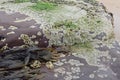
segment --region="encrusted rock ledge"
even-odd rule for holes
[[[3,76],[6,74],[8,74],[5,76],[6,80],[8,79],[8,78],[13,80],[16,79],[25,79],[29,78],[35,80],[33,79],[52,80],[111,80],[119,80],[119,70],[118,68],[114,69],[114,66],[119,66],[118,61],[119,63],[120,50],[120,46],[118,42],[114,41],[114,35],[113,30],[114,26],[113,21],[113,17],[111,13],[109,13],[103,5],[93,0],[69,0],[71,1],[66,0],[62,2],[57,3],[53,1],[54,2],[50,2],[50,3],[51,8],[40,9],[40,10],[35,8],[35,7],[37,3],[26,2],[22,3],[16,3],[10,2],[14,0],[2,0],[0,3],[0,48],[4,49],[8,47],[13,48],[11,49],[16,49],[16,45],[17,46],[25,47],[25,52],[21,52],[26,54],[26,51],[28,51],[27,55],[23,56],[22,55],[22,59],[27,57],[27,60],[35,59],[36,58],[28,55],[28,54],[34,52],[38,54],[40,50],[38,49],[53,48],[57,48],[55,49],[62,52],[59,55],[60,59],[52,64],[51,62],[46,62],[51,66],[45,65],[51,68],[54,64],[54,68],[55,69],[51,70],[42,65],[40,69],[31,69],[31,68],[12,70],[5,72],[1,72],[0,74],[0,78],[4,80],[5,80]],[[3,58],[3,59],[10,60],[12,60],[11,59],[10,55],[6,56],[5,54]],[[67,50],[70,51],[67,57],[63,52]],[[49,4],[49,3],[49,2],[41,2],[40,4],[44,5]],[[35,60],[36,65],[35,66],[41,65],[42,64]],[[0,62],[7,64],[9,63],[3,61],[0,58]],[[19,51],[18,49],[16,53],[15,57],[19,55]],[[39,55],[41,59],[45,55]],[[43,72],[47,73],[45,77]],[[36,56],[35,54],[31,54],[31,55]],[[23,63],[22,63],[18,65],[25,64]],[[23,45],[28,45],[26,46],[28,47],[24,46]],[[31,45],[33,45],[32,47],[31,49]],[[14,67],[13,64],[12,67]],[[25,60],[20,60],[23,61]],[[27,63],[29,62],[28,60]],[[21,51],[21,47],[20,50]]]
[[[100,3],[95,2],[92,4],[88,0],[88,4],[87,2],[82,0],[76,1],[73,0],[74,5],[66,4],[62,3],[57,5],[57,9],[55,9],[48,11],[43,10],[41,11],[37,11],[33,10],[28,6],[31,6],[35,4],[33,3],[28,2],[16,4],[14,3],[7,3],[1,4],[1,10],[5,11],[10,14],[14,14],[14,12],[20,12],[21,14],[25,14],[29,16],[25,20],[29,21],[33,19],[37,21],[38,26],[28,26],[30,27],[21,33],[19,31],[23,30],[26,26],[23,27],[19,26],[14,26],[12,27],[17,27],[15,30],[11,29],[10,33],[8,33],[8,27],[4,26],[1,26],[2,32],[1,30],[1,35],[4,37],[13,36],[17,30],[17,34],[16,38],[17,42],[20,42],[20,45],[23,44],[20,39],[19,37],[20,37],[21,34],[28,34],[31,38],[34,34],[35,35],[33,38],[35,41],[37,38],[36,44],[39,44],[44,43],[40,39],[45,41],[44,42],[45,45],[45,42],[48,46],[55,45],[59,46],[64,45],[71,46],[79,46],[83,44],[91,44],[86,46],[88,47],[92,47],[91,42],[103,41],[107,41],[111,40],[114,36],[113,31],[113,26],[112,22],[113,18],[106,10],[103,5],[99,4]],[[11,43],[12,39],[10,40],[6,38],[2,43],[1,41],[0,47],[4,45],[5,46],[7,42],[8,46],[17,46],[19,44],[13,45]],[[13,22],[15,22],[15,24],[25,21],[23,20],[18,20]],[[30,31],[34,28],[34,31]],[[35,30],[37,32],[35,33],[34,33]],[[12,34],[13,32],[13,35],[8,35],[11,34]],[[44,37],[41,37],[42,35]],[[5,28],[6,30],[3,29]],[[31,27],[32,29],[30,29]],[[39,35],[40,37],[38,37]],[[42,42],[40,43],[38,42]],[[19,38],[19,41],[18,39]],[[10,43],[10,45],[9,44]]]

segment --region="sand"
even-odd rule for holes
[[[115,26],[114,31],[116,40],[120,41],[120,34],[119,36],[120,32],[120,0],[98,0],[101,2],[105,5],[108,10],[109,11],[113,13],[114,17],[114,24]]]

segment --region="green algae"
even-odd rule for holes
[[[88,50],[92,50],[93,48],[92,42],[93,40],[92,38],[94,37],[88,32],[92,31],[95,32],[99,32],[100,28],[102,28],[102,27],[104,24],[102,20],[102,19],[97,16],[93,16],[95,17],[87,15],[85,16],[84,16],[80,18],[76,21],[76,20],[69,19],[60,21],[57,21],[53,24],[52,29],[49,29],[50,32],[55,32],[53,31],[55,29],[57,33],[56,34],[56,38],[51,37],[55,34],[52,35],[51,35],[50,39],[50,43],[54,43],[56,45],[60,45],[58,44],[64,45],[62,44],[66,45],[70,45],[73,46],[77,48],[84,48]],[[62,36],[63,37],[58,36],[60,37],[57,37],[59,34],[59,32],[60,30],[64,32]],[[61,43],[60,38],[63,38],[63,39]],[[96,34],[97,36],[97,33],[93,33]],[[55,40],[57,41],[54,41]]]
[[[89,16],[85,16],[81,18],[80,18],[78,22],[81,27],[82,28],[86,29],[86,28],[90,30],[91,31],[95,31],[97,28],[98,30],[103,27],[101,26],[105,23],[102,21],[103,20],[98,17],[92,17],[88,15]]]
[[[66,21],[55,22],[53,26],[56,28],[60,28],[61,26],[65,26],[65,28],[70,29],[76,29],[77,28],[77,24],[76,24],[71,20],[64,20]]]
[[[31,0],[16,0],[13,2],[18,3],[29,2]]]
[[[75,49],[76,48],[80,48],[79,49],[81,48],[86,50],[89,51],[93,50],[93,46],[90,41],[85,41],[87,42],[81,42],[73,45]]]
[[[35,5],[31,6],[30,7],[35,10],[38,11],[44,10],[48,11],[56,9],[57,5],[58,4],[48,2],[44,2],[40,1],[42,2],[37,2]]]
[[[58,29],[62,29],[66,30],[66,34],[64,34],[67,39],[67,36],[71,37],[72,39],[73,37],[72,42],[75,42],[75,44],[78,43],[83,43],[84,44],[86,42],[90,42],[90,39],[91,41],[93,37],[91,36],[89,32],[91,31],[96,32],[98,32],[102,27],[104,24],[102,20],[103,19],[101,19],[98,17],[93,17],[93,18],[86,16],[81,17],[78,21],[71,20],[59,21],[54,23],[53,28]],[[96,34],[97,36],[97,33],[93,33]]]

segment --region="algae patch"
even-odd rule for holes
[[[90,41],[85,41],[87,42],[81,42],[77,44],[74,44],[72,48],[71,49],[74,47],[74,48],[78,48],[81,49],[81,48],[86,50],[89,51],[93,50],[93,46]]]
[[[15,3],[19,3],[28,2],[31,0],[14,0]]]
[[[42,2],[37,2],[35,5],[31,6],[30,7],[35,10],[37,11],[46,10],[47,11],[56,9],[57,5],[58,4],[48,2],[44,2],[40,1]]]
[[[88,29],[92,31],[94,31],[99,30],[102,26],[103,24],[104,26],[104,21],[103,23],[102,18],[101,20],[99,16],[95,16],[93,17],[89,15],[88,15],[86,16],[85,16],[79,19],[79,22],[78,22],[81,27],[81,28]]]
[[[56,45],[65,45],[78,46],[83,48],[92,49],[92,46],[94,45],[91,44],[93,40],[93,36],[88,32],[93,31],[96,36],[98,34],[98,30],[101,30],[100,27],[101,29],[103,24],[104,26],[103,20],[98,17],[89,18],[88,16],[84,16],[78,19],[79,20],[69,19],[61,21],[57,21],[51,26],[53,27],[48,29],[50,30],[45,30],[45,34],[48,39],[50,39],[49,43]]]
[[[76,29],[78,25],[72,21],[70,20],[64,20],[66,21],[55,22],[53,26],[53,27],[57,28],[61,28],[61,26],[63,26],[68,29]]]

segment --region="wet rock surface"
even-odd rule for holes
[[[3,70],[1,70],[0,75],[1,80],[7,80],[22,79],[26,79],[36,80],[38,77],[38,80],[49,80],[47,79],[54,80],[88,80],[119,80],[120,72],[119,74],[120,67],[119,69],[120,55],[120,46],[118,42],[114,42],[112,45],[114,46],[111,48],[108,47],[110,46],[106,46],[106,49],[103,45],[103,47],[99,47],[96,49],[102,52],[108,51],[109,55],[111,58],[106,57],[101,55],[99,58],[98,63],[97,65],[92,65],[87,62],[85,58],[80,58],[73,55],[69,55],[65,57],[62,57],[56,62],[54,64],[55,67],[51,70],[47,68],[46,68],[43,64],[41,68],[33,69],[25,68],[23,67],[24,61],[25,58],[23,56],[23,60],[22,62],[20,57],[22,53],[21,52],[16,54],[17,53],[12,53],[13,56],[13,54],[17,55],[17,54],[19,55],[17,60],[16,61],[14,56],[9,57],[11,56],[7,54],[3,59],[3,56],[1,56],[2,58],[0,60],[1,67],[3,67]],[[4,71],[5,67],[13,67],[10,69],[8,68],[7,71]],[[6,55],[5,54],[0,54],[2,55]],[[36,59],[38,58],[33,58]],[[12,64],[13,62],[13,66]],[[11,66],[8,66],[9,65]]]
[[[82,58],[75,57],[77,56],[70,55],[60,59],[58,62],[54,63],[55,66],[54,71],[54,75],[49,75],[54,77],[49,77],[49,76],[44,79],[47,80],[49,78],[51,80],[57,80],[55,79],[60,80],[118,80],[120,79],[119,76],[120,75],[119,70],[120,70],[119,65],[120,49],[119,51],[120,46],[118,42],[114,42],[112,45],[114,46],[111,48],[108,47],[110,46],[106,46],[106,49],[103,45],[103,47],[99,47],[97,50],[101,52],[101,53],[107,51],[108,51],[108,55],[112,57],[110,58],[109,59],[107,55],[107,57],[102,55],[98,58],[97,65],[92,65],[87,62],[86,59],[81,57]]]
[[[40,60],[38,59],[38,55],[36,57],[35,51],[39,51],[38,47],[47,47],[49,43],[49,39],[52,39],[51,36],[44,36],[45,33],[43,28],[38,28],[43,25],[41,19],[42,17],[37,18],[33,18],[34,15],[32,15],[28,12],[26,10],[26,13],[24,11],[20,13],[20,9],[14,10],[14,6],[8,5],[3,5],[2,3],[2,8],[0,12],[0,47],[4,47],[2,46],[8,44],[8,47],[12,47],[19,46],[24,44],[24,42],[25,41],[17,39],[19,38],[21,34],[26,34],[31,37],[31,39],[35,45],[37,47],[32,47],[19,49],[15,50],[16,48],[11,48],[11,49],[0,54],[0,79],[3,80],[31,80],[82,80],[119,80],[120,78],[120,50],[120,46],[119,42],[115,41],[109,42],[108,38],[107,37],[107,41],[104,40],[106,40],[106,36],[108,37],[108,32],[113,33],[107,29],[108,27],[104,27],[104,29],[93,36],[92,39],[93,48],[89,48],[92,50],[88,51],[79,47],[75,47],[75,48],[74,52],[67,52],[68,55],[62,54],[67,50],[63,47],[62,51],[57,51],[61,52],[60,59],[53,63],[53,65],[49,62],[50,65],[48,69],[45,65],[45,64],[41,65],[40,68],[31,68],[30,65],[34,60],[42,61]],[[112,29],[111,26],[113,27],[111,21],[111,17],[107,12],[106,14],[104,9],[100,7],[100,10],[96,11],[101,14],[103,14],[103,16],[102,16],[105,20],[108,19],[109,29]],[[43,58],[45,58],[46,60],[46,55],[50,57],[47,57],[47,61],[49,61],[51,54],[50,52],[46,52],[50,54],[43,54],[43,56],[40,52],[40,59],[44,61]],[[81,9],[86,9],[86,6],[76,5],[83,8]],[[92,33],[89,34],[93,34],[97,32],[91,31]],[[13,7],[11,9],[6,6],[10,6]],[[77,14],[73,17],[75,18],[79,15]],[[53,28],[49,30],[53,30],[53,34],[55,34]],[[68,10],[72,8],[67,6]],[[74,7],[75,11],[76,11],[79,10]],[[41,64],[39,62],[35,61],[35,63]],[[48,26],[45,22],[44,26]],[[8,39],[4,42],[4,38]],[[54,68],[50,69],[49,68],[53,67],[54,64]],[[88,0],[88,2],[85,0],[86,3],[90,2]],[[29,56],[29,53],[31,53],[31,56]],[[49,14],[54,17],[51,13]],[[47,31],[50,28],[48,27]],[[98,6],[96,3],[94,4]],[[74,14],[70,14],[70,16],[72,15]],[[57,15],[57,19],[59,19]],[[108,16],[106,17],[104,18],[104,16]],[[14,32],[10,31],[15,31],[15,34]],[[38,34],[35,32],[39,32]],[[39,52],[37,52],[37,54],[39,54]],[[29,59],[30,61],[31,63],[29,63]],[[59,13],[63,14],[62,12]],[[24,14],[27,14],[27,16],[25,15]],[[54,38],[57,40],[59,39]],[[55,20],[52,21],[54,22],[56,19]],[[29,51],[28,52],[28,53],[25,52]],[[24,66],[27,65],[27,67]],[[17,31],[16,29],[17,26]],[[12,33],[7,33],[10,32]],[[47,51],[46,49],[45,52]]]
[[[21,34],[26,34],[30,36],[31,38],[32,36],[32,40],[36,42],[36,44],[40,43],[39,44],[38,46],[42,47],[46,47],[48,45],[47,42],[47,38],[46,38],[42,35],[42,31],[43,30],[39,29],[40,24],[38,24],[34,21],[36,20],[30,19],[29,18],[29,17],[25,15],[21,14],[18,12],[17,12],[10,14],[5,13],[7,12],[1,11],[0,12],[0,30],[1,28],[0,35],[2,40],[0,42],[0,48],[1,48],[6,45],[7,42],[8,47],[19,46],[23,45],[24,44],[22,40],[19,39]],[[46,42],[46,43],[44,42],[45,40]],[[14,43],[14,44],[11,43],[15,42]],[[18,21],[20,22],[17,22]]]

